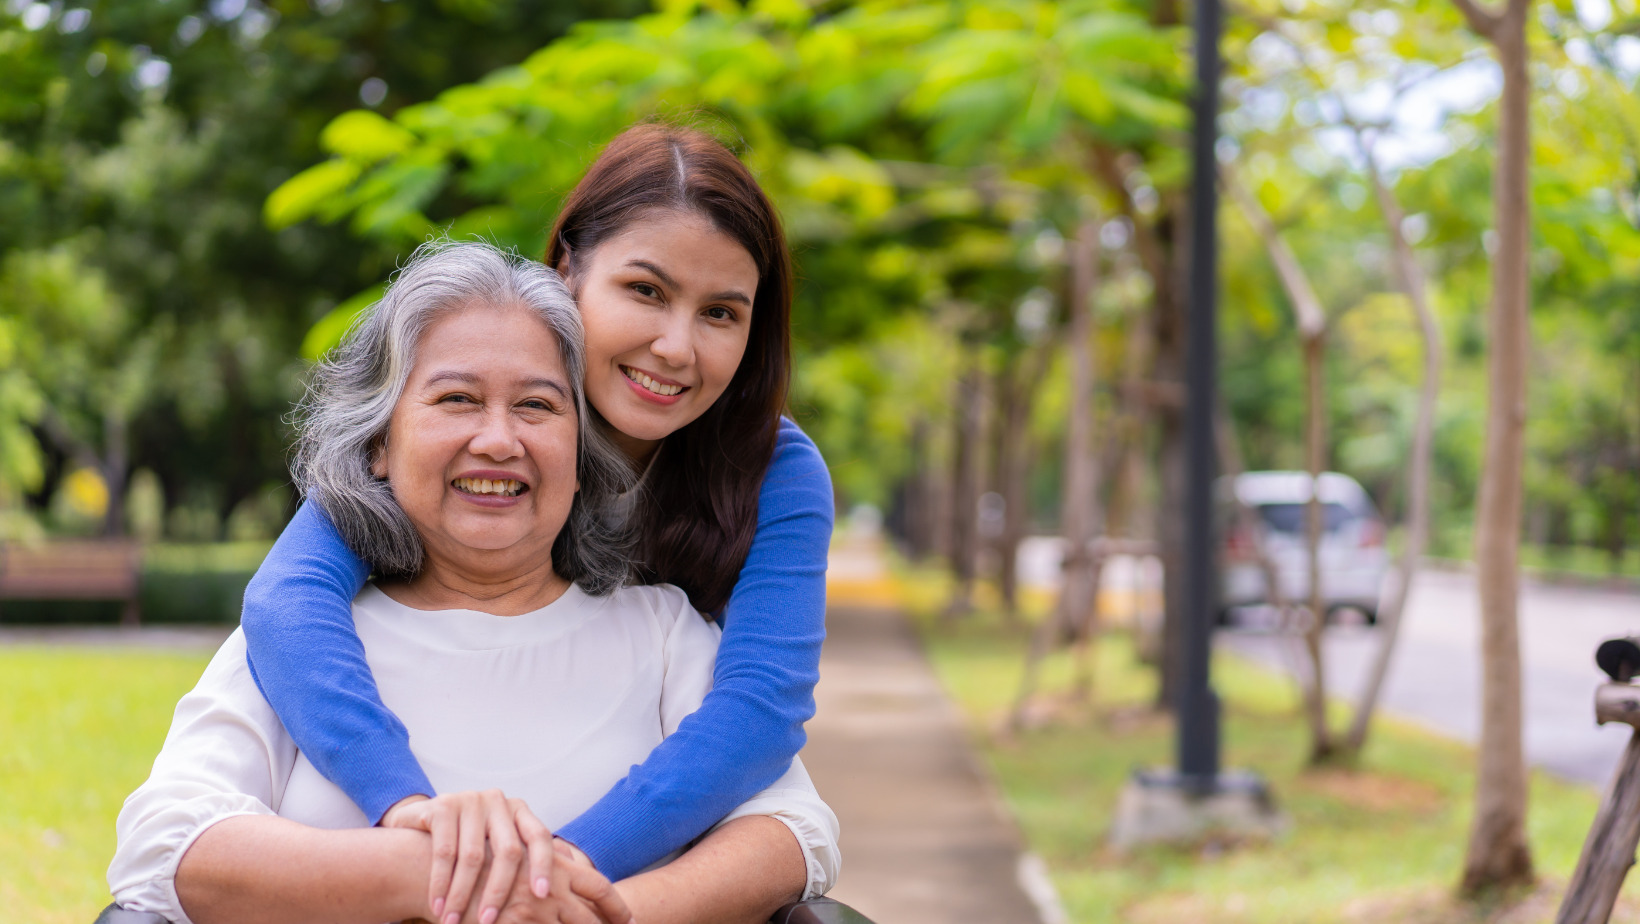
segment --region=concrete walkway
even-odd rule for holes
[[[843,835],[843,873],[834,895],[881,924],[1038,924],[1044,916],[1025,891],[1051,889],[1033,864],[1024,860],[1019,837],[982,771],[958,714],[941,689],[903,616],[889,609],[834,606],[828,615],[828,635],[817,694],[818,709],[803,758],[820,791],[839,816]]]

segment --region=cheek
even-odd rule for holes
[[[626,317],[617,300],[608,293],[592,292],[580,301],[580,311],[584,335],[585,362],[590,369],[608,361],[615,353],[620,351],[623,334],[630,335],[632,327],[631,318]]]
[[[545,494],[558,504],[566,506],[572,501],[574,492],[579,488],[577,477],[577,453],[576,430],[572,425],[563,431],[542,435],[531,448],[531,454],[536,461]]]
[[[386,446],[377,456],[378,464],[372,470],[380,469],[380,477],[387,477],[393,482],[396,493],[409,495],[430,490],[441,491],[446,467],[465,443],[466,437],[459,423],[448,419],[435,409],[419,408],[397,417],[388,434]]]
[[[749,337],[745,334],[725,332],[725,336],[713,343],[710,352],[703,357],[704,363],[710,366],[712,377],[718,386],[726,388],[738,370],[745,355]]]

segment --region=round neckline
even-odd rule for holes
[[[384,632],[415,638],[425,644],[469,650],[490,650],[552,641],[579,627],[602,612],[604,599],[592,597],[574,583],[556,600],[538,609],[512,616],[503,616],[474,609],[421,610],[394,600],[373,583],[367,583],[354,600],[355,623],[361,627],[367,623]]]

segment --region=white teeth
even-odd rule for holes
[[[636,370],[622,366],[622,371],[631,380],[653,393],[664,396],[670,396],[678,394],[683,390],[683,386],[662,384],[657,382],[647,375]]]
[[[512,496],[517,496],[523,488],[523,484],[515,480],[507,479],[489,479],[459,478],[451,482],[457,489],[470,494]]]

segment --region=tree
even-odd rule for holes
[[[12,251],[0,264],[0,297],[9,305],[19,335],[13,343],[15,367],[40,389],[34,421],[53,450],[76,466],[97,473],[107,488],[107,503],[102,532],[110,537],[124,535],[124,499],[130,452],[130,424],[135,411],[146,398],[158,359],[159,331],[136,329],[129,311],[111,291],[103,275],[87,265],[86,255],[94,241],[65,243],[47,251]]]
[[[1491,43],[1503,74],[1493,183],[1496,247],[1492,260],[1492,306],[1489,314],[1488,393],[1484,464],[1478,497],[1475,536],[1476,576],[1482,616],[1483,690],[1475,810],[1462,881],[1463,891],[1470,895],[1533,880],[1534,874],[1525,829],[1527,778],[1522,739],[1522,702],[1518,623],[1518,566],[1525,443],[1529,327],[1530,207],[1530,93],[1526,31],[1530,0],[1508,0],[1500,11],[1483,7],[1471,0],[1453,0],[1473,30]]]
[[[1221,168],[1221,180],[1266,248],[1293,309],[1305,370],[1305,457],[1311,488],[1306,508],[1306,545],[1309,618],[1303,635],[1310,673],[1305,680],[1305,709],[1311,736],[1310,763],[1322,763],[1332,758],[1335,748],[1326,715],[1326,693],[1324,663],[1321,641],[1326,621],[1320,550],[1323,528],[1320,476],[1326,470],[1325,347],[1329,324],[1327,314],[1308,277],[1272,219],[1255,197],[1238,182],[1230,168]]]
[[[1333,116],[1324,124],[1331,129],[1343,129],[1353,143],[1356,163],[1350,165],[1368,181],[1383,221],[1395,282],[1412,312],[1422,351],[1422,378],[1403,482],[1407,495],[1404,541],[1390,593],[1378,611],[1380,641],[1339,753],[1347,759],[1360,756],[1395,647],[1414,576],[1427,544],[1430,520],[1430,482],[1436,403],[1440,385],[1442,338],[1429,301],[1427,276],[1408,239],[1406,213],[1379,166],[1374,146],[1375,131],[1354,114],[1354,103],[1323,75],[1312,45],[1295,36],[1283,20],[1255,15],[1254,20],[1265,36],[1281,40],[1297,67],[1285,77],[1302,79],[1302,93],[1329,101]],[[1291,301],[1297,306],[1318,304],[1307,276],[1256,200],[1232,181],[1232,190],[1269,251]],[[1352,68],[1364,63],[1385,73],[1384,79],[1398,101],[1417,89],[1425,63],[1392,56],[1361,62],[1353,55],[1348,59]],[[1312,609],[1319,605],[1315,586],[1318,538],[1317,498],[1312,497],[1308,527],[1311,568]],[[1311,441],[1305,454],[1313,461],[1321,450],[1317,419],[1321,401],[1312,388],[1309,409]],[[1309,703],[1313,729],[1326,733],[1326,728],[1311,685]],[[1320,661],[1319,645],[1312,639],[1307,645],[1312,662]],[[1307,378],[1319,378],[1318,364],[1307,364]],[[1333,746],[1327,741],[1320,752]]]

